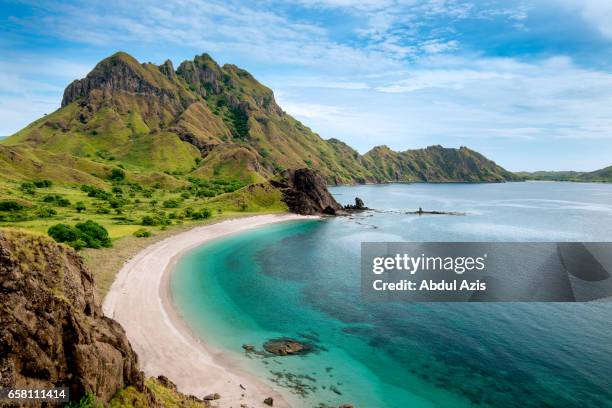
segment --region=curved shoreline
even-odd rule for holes
[[[256,407],[264,407],[263,400],[268,397],[274,397],[274,406],[283,407],[289,406],[282,396],[263,381],[242,370],[237,361],[205,344],[194,334],[174,308],[171,298],[170,275],[178,259],[188,251],[207,242],[258,227],[285,221],[307,219],[307,217],[291,214],[263,215],[224,221],[214,224],[198,227],[165,239],[146,248],[131,259],[121,268],[104,300],[103,307],[105,315],[118,321],[124,328],[128,338],[138,356],[141,367],[147,376],[164,375],[174,382],[181,392],[194,395],[200,398],[211,393],[220,393],[221,399],[215,401],[215,406],[222,407],[228,406],[239,407],[241,403]]]

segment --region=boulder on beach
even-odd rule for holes
[[[273,406],[273,398],[271,397],[266,397],[268,398],[264,399],[263,403],[269,406]]]

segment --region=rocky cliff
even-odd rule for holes
[[[283,196],[283,200],[287,205],[290,211],[299,214],[308,215],[325,214],[334,215],[337,211],[342,210],[342,206],[336,201],[326,188],[325,180],[315,172],[309,169],[298,169],[296,170],[287,170],[282,173],[279,178],[271,181],[270,183],[281,191]]]
[[[93,279],[74,250],[56,244],[48,238],[10,231],[0,231],[0,356],[0,386],[32,388],[39,387],[69,387],[72,401],[88,393],[106,403],[122,388],[132,385],[139,389],[143,388],[143,374],[139,371],[137,357],[130,345],[121,326],[116,322],[103,316],[100,303],[95,294]]]

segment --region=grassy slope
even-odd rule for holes
[[[520,180],[520,178],[502,168],[482,155],[465,147],[457,149],[450,149],[439,146],[431,146],[424,149],[409,150],[402,152],[396,152],[385,146],[380,146],[373,149],[364,155],[365,166],[373,173],[376,178],[387,180],[412,182],[417,181],[440,182],[496,182],[512,180]]]
[[[612,182],[612,166],[610,166],[605,168],[591,172],[561,171],[547,171],[525,172],[519,172],[515,174],[523,177],[528,180],[559,181],[588,182]]]

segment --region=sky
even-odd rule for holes
[[[588,171],[612,165],[612,1],[608,0],[357,0],[233,1],[157,0],[56,2],[0,0],[0,135],[11,135],[44,114],[59,108],[64,88],[73,80],[84,77],[100,60],[122,49],[141,61],[160,64],[169,58],[176,65],[206,51],[220,63],[233,63],[251,72],[258,80],[273,89],[281,107],[325,138],[339,138],[363,153],[379,144],[402,150],[437,144],[449,147],[467,146],[482,153],[511,171],[558,170]]]

